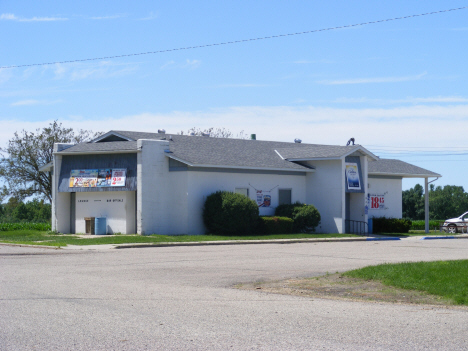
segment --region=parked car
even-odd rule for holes
[[[456,233],[458,232],[463,233],[467,233],[468,231],[468,212],[466,212],[460,216],[456,218],[448,219],[444,222],[442,229],[446,232],[451,233]]]

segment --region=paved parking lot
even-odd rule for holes
[[[355,302],[295,297],[232,289],[236,283],[318,275],[386,262],[468,258],[468,240],[452,240],[318,243],[149,248],[111,250],[55,250],[0,246],[0,350],[304,350],[467,350],[468,311],[421,306]]]

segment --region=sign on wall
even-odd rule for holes
[[[258,207],[270,207],[271,205],[271,193],[270,191],[256,190],[256,200]]]
[[[370,204],[370,209],[375,210],[384,210],[385,208],[385,194],[369,194]]]
[[[357,163],[346,163],[345,166],[345,170],[348,188],[350,190],[361,190],[360,180],[359,175]]]
[[[72,170],[70,176],[69,183],[69,187],[120,187],[125,186],[126,178],[126,169],[109,169],[90,169]]]

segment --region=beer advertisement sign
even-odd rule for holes
[[[345,166],[346,172],[345,170],[348,188],[350,190],[361,190],[360,180],[359,176],[358,167],[356,163],[346,163]]]
[[[105,187],[121,187],[125,186],[126,178],[126,169],[113,169],[107,168],[105,169],[86,169],[72,170],[70,174],[69,183],[69,187],[81,188],[84,187],[90,188]]]

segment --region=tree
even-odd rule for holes
[[[192,133],[197,136],[201,136],[204,134],[210,134],[210,137],[219,138],[229,138],[246,139],[250,138],[242,131],[236,135],[235,136],[232,132],[225,128],[213,128],[215,127],[208,128],[203,130],[199,128],[193,127],[186,132],[182,131],[178,134],[182,135],[187,134],[185,135],[189,135]]]
[[[0,148],[1,155],[0,164],[0,176],[6,184],[3,195],[9,195],[21,200],[29,196],[38,196],[51,202],[52,198],[52,175],[48,172],[40,172],[38,168],[52,161],[54,143],[80,143],[94,138],[100,134],[87,130],[79,130],[75,133],[74,129],[62,127],[62,124],[54,121],[47,127],[31,132],[23,130],[21,133],[15,132],[14,137],[8,141],[8,146],[5,148]]]
[[[430,218],[440,220],[457,217],[459,216],[468,210],[468,195],[461,186],[446,185],[443,187],[440,186],[436,187],[431,183],[429,191],[429,212]],[[402,195],[403,207],[403,217],[415,220],[420,220],[424,219],[425,213],[425,200],[423,187],[419,184],[409,190],[403,191]]]
[[[445,219],[457,217],[468,211],[468,193],[465,192],[463,186],[457,186],[445,185],[442,189],[441,185],[435,188],[431,183],[431,188],[429,193],[430,209],[430,217],[436,219]]]
[[[424,192],[423,188],[420,184],[416,184],[415,187],[408,190],[403,191],[402,195],[403,209],[403,218],[409,218],[415,220],[420,220],[424,219],[425,206],[424,203]]]

